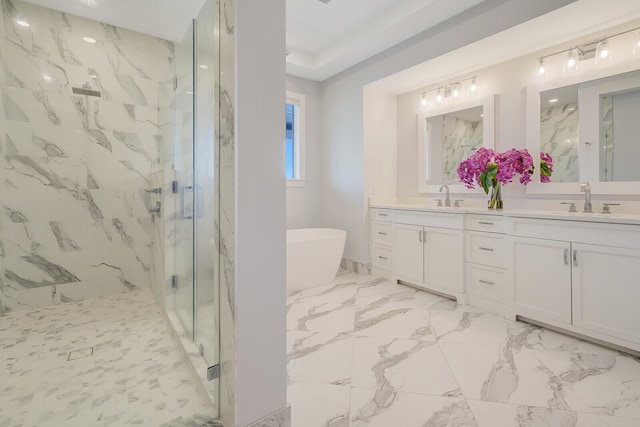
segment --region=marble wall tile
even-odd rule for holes
[[[554,162],[554,172],[552,173],[551,182],[579,182],[579,170],[578,149],[579,135],[578,122],[579,118],[578,108],[577,104],[568,104],[559,106],[546,108],[541,112],[540,127],[540,147],[541,151],[549,153],[552,157]]]
[[[0,221],[0,248],[4,248],[0,268],[3,277],[2,304],[12,310],[68,301],[150,286],[153,268],[152,241],[154,229],[149,210],[152,204],[149,174],[157,168],[159,155],[158,92],[160,81],[172,65],[175,52],[171,42],[15,0],[0,0],[0,59]],[[99,97],[73,94],[73,87],[84,87],[101,92]],[[32,24],[27,29],[16,24],[18,17]],[[95,38],[96,43],[88,43],[83,37]],[[61,296],[60,287],[68,291]]]
[[[467,158],[482,146],[483,134],[483,125],[481,120],[476,122],[445,115],[442,122],[443,132],[443,170],[443,180],[458,180],[457,169],[461,161]]]
[[[220,391],[220,414],[224,425],[235,425],[235,284],[235,129],[234,125],[235,109],[235,4],[234,0],[219,0],[220,22],[220,69],[221,73],[219,87],[214,88],[220,99],[219,123],[214,127],[219,131],[220,151],[219,159],[220,175],[220,266],[221,271],[220,282],[220,301],[221,341],[220,354],[221,368]]]

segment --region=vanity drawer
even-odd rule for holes
[[[506,229],[504,219],[503,217],[495,215],[491,215],[469,214],[466,219],[466,228],[469,230],[489,232],[498,233],[505,233]]]
[[[379,221],[392,221],[393,217],[392,216],[392,211],[387,209],[375,209],[373,210],[372,211],[372,220]]]
[[[506,271],[501,269],[483,266],[467,263],[467,289],[470,294],[493,301],[504,303],[503,295],[504,291],[506,275]]]
[[[391,271],[392,267],[392,253],[391,248],[378,246],[374,245],[372,249],[372,263],[373,267],[388,271]]]
[[[502,268],[506,268],[507,264],[506,242],[505,237],[499,234],[492,233],[472,232],[466,232],[466,249],[467,261],[490,266]]]
[[[374,244],[392,246],[392,240],[391,236],[392,231],[392,227],[391,223],[385,222],[373,222],[372,227],[372,241]]]

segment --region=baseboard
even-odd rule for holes
[[[366,275],[371,275],[372,271],[371,265],[343,258],[340,265],[341,269],[349,272],[353,272],[357,274]]]
[[[289,404],[279,410],[259,420],[249,424],[245,427],[291,427],[291,408]]]

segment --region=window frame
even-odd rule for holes
[[[306,99],[305,95],[298,92],[286,91],[286,104],[291,104],[298,107],[298,114],[294,114],[294,155],[293,159],[294,163],[294,178],[286,180],[288,187],[304,187],[306,182],[305,179],[305,142],[306,130],[305,126],[306,106],[305,107]],[[285,159],[286,157],[286,147],[285,149]]]

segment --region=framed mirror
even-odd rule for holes
[[[527,88],[527,148],[536,159],[540,152],[547,152],[553,157],[554,165],[550,183],[542,184],[537,170],[532,183],[527,186],[527,193],[550,194],[564,194],[579,193],[579,182],[591,182],[593,193],[606,194],[638,194],[640,190],[640,168],[634,163],[640,156],[640,69],[589,79],[589,75],[583,76],[583,80],[561,86],[545,84]]]
[[[418,116],[419,153],[418,160],[418,188],[420,193],[434,193],[439,191],[441,185],[448,184],[451,192],[464,192],[469,191],[459,181],[457,169],[461,161],[467,158],[481,147],[494,148],[494,116],[495,96],[491,95],[482,99],[464,104],[449,105]]]

